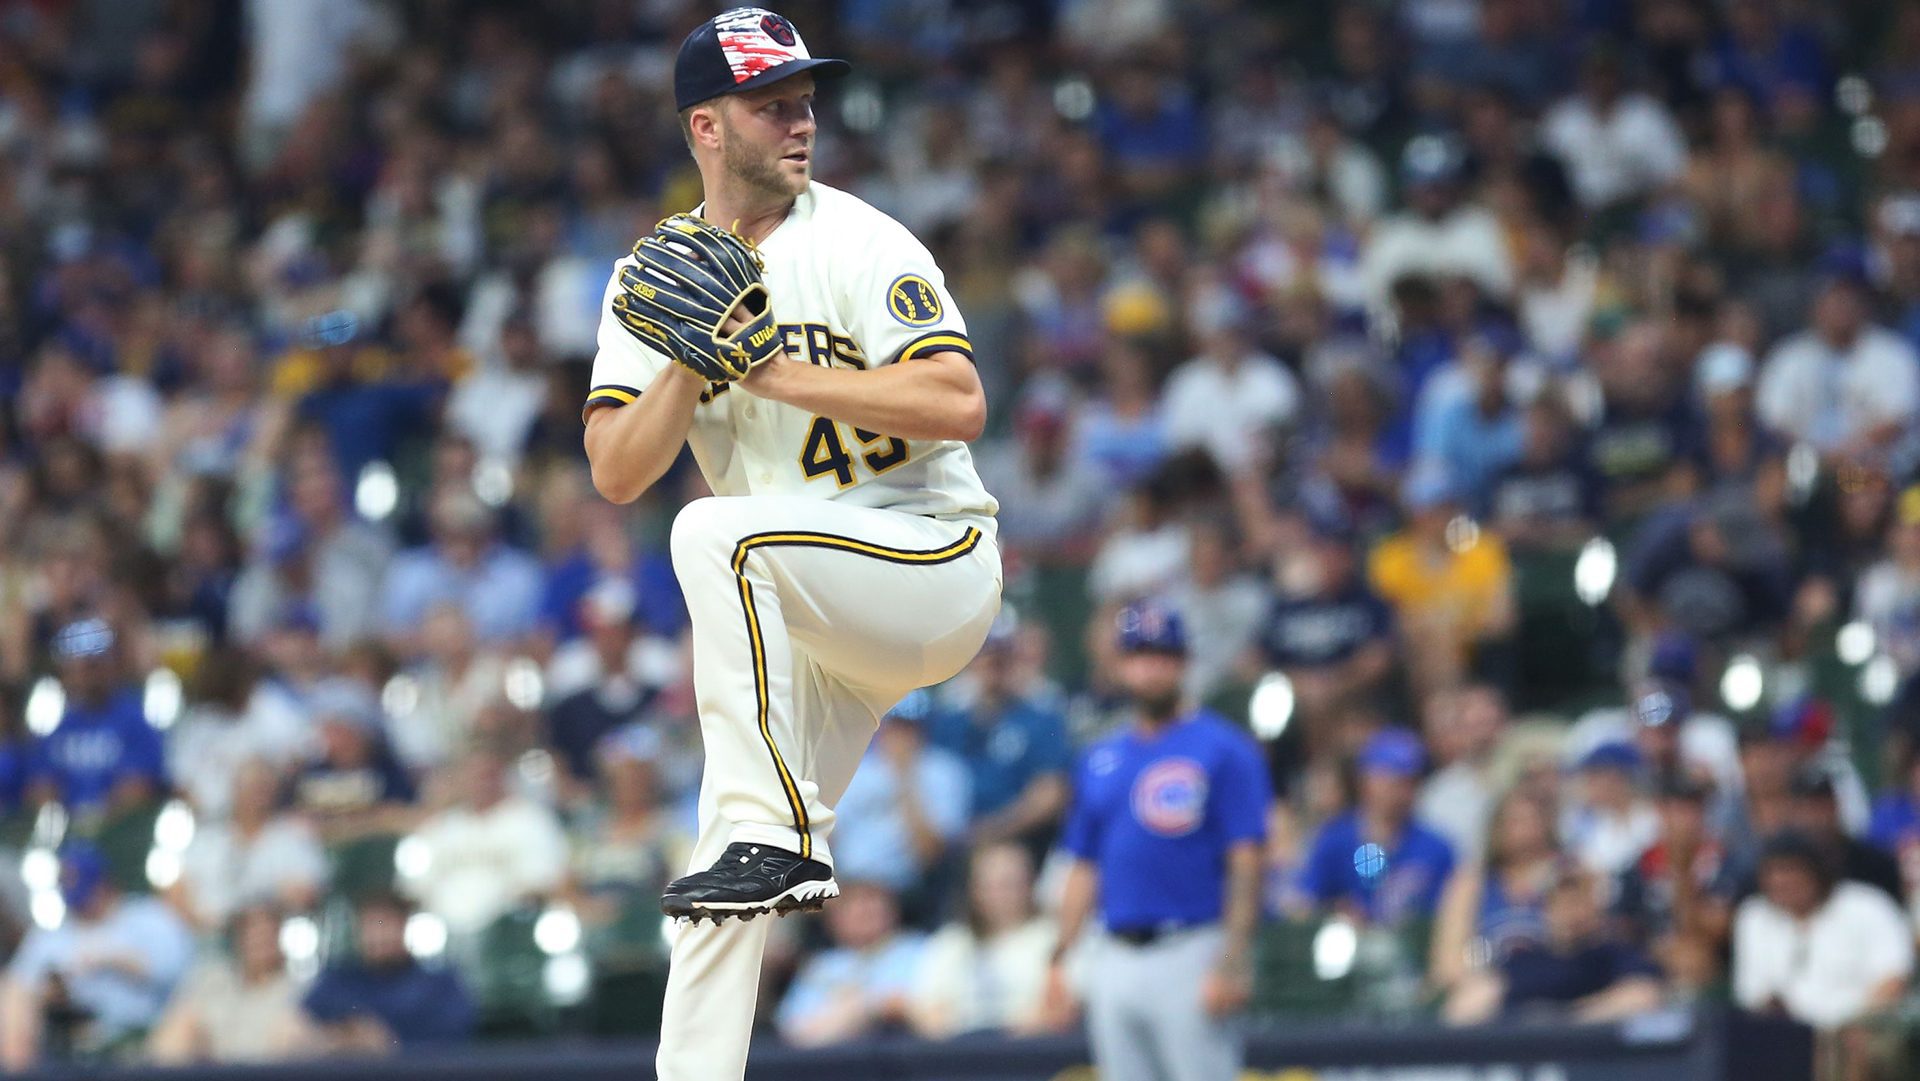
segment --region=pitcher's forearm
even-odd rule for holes
[[[953,439],[965,441],[977,438],[984,427],[986,411],[984,392],[971,362],[959,353],[948,352],[867,370],[834,368],[781,358],[756,367],[740,385],[750,393],[867,430],[904,439]]]
[[[630,404],[618,408],[601,406],[587,417],[585,442],[595,488],[606,498],[615,503],[630,503],[648,490],[667,471],[685,443],[704,384],[695,374],[677,365],[670,365]]]

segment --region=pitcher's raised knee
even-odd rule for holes
[[[682,574],[698,569],[703,562],[726,561],[746,530],[733,498],[708,496],[692,501],[683,507],[675,517],[670,534],[670,552],[676,571]]]

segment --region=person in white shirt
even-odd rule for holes
[[[1645,761],[1632,743],[1604,743],[1589,750],[1579,762],[1578,802],[1563,812],[1561,832],[1571,853],[1586,867],[1611,877],[1630,870],[1657,837],[1660,824],[1656,810],[1636,785]]]
[[[1204,288],[1189,306],[1189,318],[1199,349],[1198,354],[1173,370],[1168,380],[1164,400],[1165,431],[1173,448],[1202,447],[1229,473],[1253,467],[1271,429],[1291,423],[1300,410],[1303,395],[1297,378],[1276,358],[1258,350],[1251,335],[1250,314],[1244,304],[1221,287]]]
[[[283,777],[273,765],[258,758],[243,761],[233,777],[230,820],[202,821],[182,856],[182,873],[167,895],[190,921],[203,930],[219,929],[241,907],[269,902],[296,913],[311,909],[326,887],[329,873],[326,854],[311,826],[300,817],[275,812]]]
[[[1593,211],[1644,195],[1680,177],[1688,164],[1685,138],[1670,112],[1653,96],[1625,91],[1619,56],[1603,49],[1593,52],[1582,65],[1580,91],[1550,108],[1542,120],[1541,139],[1546,148],[1565,164],[1576,195],[1584,207]]]
[[[1841,881],[1815,840],[1791,831],[1772,838],[1764,849],[1759,874],[1760,893],[1741,903],[1735,919],[1733,943],[1733,988],[1736,1001],[1745,1009],[1783,1014],[1819,1029],[1840,1028],[1899,1001],[1914,968],[1914,937],[1897,904],[1881,891],[1861,883]]]
[[[1002,841],[975,849],[969,864],[966,918],[939,929],[926,943],[909,999],[908,1019],[916,1034],[930,1038],[946,1038],[970,1032],[997,1030],[1013,1034],[1031,1034],[1045,1026],[1044,991],[1055,935],[1053,921],[1035,911],[1033,859],[1021,845]]]
[[[1888,329],[1869,323],[1865,281],[1844,272],[1831,275],[1815,300],[1809,329],[1783,340],[1768,356],[1759,379],[1756,406],[1764,425],[1785,436],[1808,442],[1823,453],[1844,453],[1888,444],[1909,427],[1920,404],[1920,358],[1906,341]]]
[[[1505,697],[1498,687],[1489,684],[1475,684],[1431,697],[1425,723],[1427,740],[1441,765],[1422,782],[1415,806],[1416,815],[1449,842],[1464,861],[1480,858],[1500,789],[1493,776],[1495,754],[1508,727],[1509,713]]]
[[[1484,207],[1461,199],[1465,152],[1456,140],[1447,136],[1427,135],[1411,140],[1403,153],[1400,169],[1407,210],[1380,221],[1368,236],[1360,270],[1370,308],[1377,317],[1391,318],[1393,288],[1406,277],[1468,278],[1488,297],[1503,299],[1511,295],[1515,275],[1507,239],[1498,219]]]
[[[419,873],[406,875],[403,884],[427,912],[441,919],[452,936],[471,937],[525,902],[551,895],[562,885],[570,849],[561,823],[550,808],[508,791],[506,759],[497,749],[483,746],[471,750],[459,765],[460,802],[428,818],[414,835],[427,858]]]

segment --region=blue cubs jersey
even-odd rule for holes
[[[1096,743],[1082,757],[1062,843],[1070,853],[1097,866],[1101,881],[1101,910],[1107,927],[1121,929],[1210,922],[1222,916],[1228,851],[1237,843],[1264,841],[1271,792],[1261,750],[1244,731],[1209,711],[1199,710],[1155,733],[1133,726]]]
[[[1318,905],[1327,906],[1342,902],[1356,903],[1371,921],[1393,925],[1409,918],[1429,918],[1435,913],[1443,889],[1456,863],[1451,847],[1441,836],[1417,821],[1408,821],[1397,838],[1372,839],[1364,836],[1360,815],[1350,811],[1327,821],[1315,837],[1299,877],[1299,890]]]
[[[73,809],[90,810],[104,804],[114,787],[128,777],[146,778],[161,788],[165,783],[164,750],[160,734],[146,722],[140,691],[124,688],[96,707],[71,701],[57,727],[34,745],[28,764],[29,781],[50,780],[56,784],[59,799]]]

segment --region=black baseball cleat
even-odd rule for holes
[[[719,921],[729,917],[748,919],[772,912],[817,911],[840,892],[829,867],[822,862],[767,845],[735,841],[709,869],[677,879],[668,886],[662,898],[661,909],[667,916]]]

